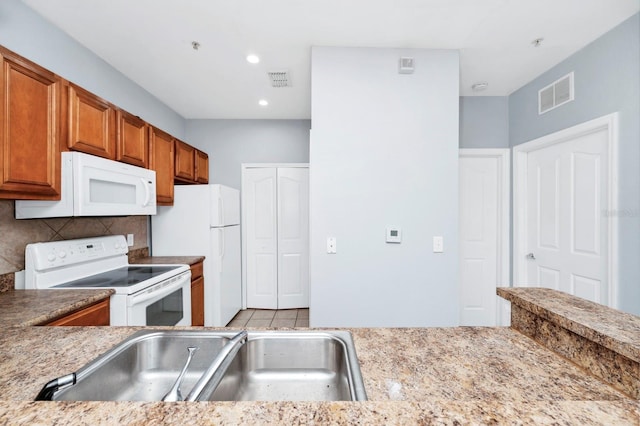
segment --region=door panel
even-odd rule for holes
[[[574,200],[571,218],[573,222],[572,233],[572,246],[574,251],[598,256],[600,252],[600,235],[601,229],[599,217],[601,209],[600,204],[600,157],[592,154],[575,153],[572,159],[572,196]]]
[[[557,249],[559,244],[559,213],[558,209],[559,187],[559,165],[556,158],[552,158],[552,160],[539,166],[535,169],[536,177],[538,181],[537,202],[539,206],[538,221],[538,237],[540,246],[552,249]]]
[[[569,140],[529,152],[527,156],[526,214],[527,220],[527,252],[532,254],[526,262],[527,282],[517,285],[540,286],[553,288],[608,305],[606,243],[608,239],[606,221],[601,212],[608,196],[606,182],[608,158],[607,143],[608,135],[605,129],[575,137]]]
[[[592,279],[587,277],[583,277],[578,275],[572,274],[572,291],[574,295],[590,300],[600,303],[602,282],[598,280]]]
[[[498,277],[498,218],[500,209],[499,194],[499,183],[500,165],[497,157],[461,157],[459,170],[460,200],[460,276],[461,280],[460,313],[460,325],[491,326],[496,325],[496,289]]]
[[[310,306],[308,293],[309,281],[309,219],[308,168],[278,168],[277,172],[278,186],[277,190],[278,228],[278,309],[302,308]]]
[[[251,168],[245,170],[244,179],[243,211],[246,216],[246,263],[247,275],[246,279],[247,291],[247,308],[278,309],[277,290],[277,247],[276,168]]]

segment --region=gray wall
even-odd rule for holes
[[[619,260],[619,306],[623,310],[640,315],[640,13],[631,18],[509,96],[509,137],[512,146],[517,145],[580,123],[614,112],[619,112]],[[575,100],[543,115],[538,115],[537,108],[538,90],[572,71],[575,71]]]
[[[469,97],[460,97],[460,148],[509,148],[509,110],[508,106],[509,98],[505,96],[501,97],[493,96],[473,96]]]
[[[367,327],[384,326],[450,326],[458,324],[458,161],[459,52],[448,50],[349,48],[313,47],[312,52],[312,132],[310,152],[310,259],[311,263],[310,322],[312,327],[337,326]],[[399,56],[415,57],[415,73],[410,75],[397,74]],[[402,244],[385,244],[385,230],[389,225],[402,228]],[[435,254],[432,250],[432,236],[444,236],[445,253]],[[337,254],[326,254],[326,240],[330,235],[337,238]]]
[[[122,108],[140,117],[179,138],[184,138],[185,120],[179,115],[156,98],[56,27],[51,24],[19,0],[0,0],[0,44],[32,61],[69,80]],[[170,64],[171,58],[166,58]]]
[[[223,184],[239,189],[241,185],[241,163],[309,163],[309,132],[311,125],[310,120],[186,120],[186,139],[193,145],[209,154],[210,176],[210,182]]]

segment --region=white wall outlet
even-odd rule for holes
[[[328,237],[327,240],[327,253],[332,254],[338,253],[337,252],[336,237]]]
[[[436,253],[442,253],[444,250],[443,237],[441,236],[434,236],[433,239],[433,252]]]
[[[127,245],[130,247],[134,245],[134,234],[127,234]]]

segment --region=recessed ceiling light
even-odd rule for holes
[[[201,45],[200,42],[196,41],[192,41],[191,45],[192,45],[193,50],[197,50],[196,51],[200,48]]]
[[[482,91],[487,89],[489,84],[486,82],[480,82],[473,84],[471,87],[473,91]]]
[[[260,62],[260,58],[257,55],[251,54],[246,57],[246,59],[247,61],[252,64],[256,64]]]
[[[542,43],[544,40],[545,39],[541,37],[536,39],[531,42],[534,47],[540,47]]]
[[[263,107],[265,107],[269,105],[269,102],[268,101],[264,99],[260,99],[258,102],[259,105]]]

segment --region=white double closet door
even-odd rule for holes
[[[309,174],[308,166],[303,167],[247,167],[243,169],[242,202],[244,239],[246,304],[247,308],[278,309],[305,308],[309,306]]]

